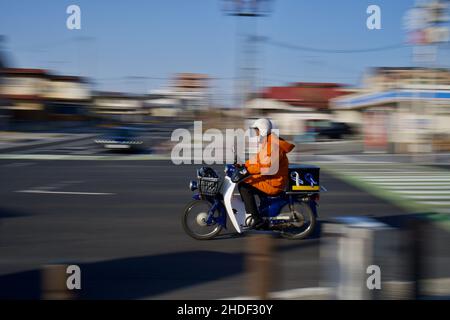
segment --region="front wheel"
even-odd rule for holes
[[[316,224],[316,216],[313,212],[311,208],[307,203],[303,202],[299,202],[295,201],[292,205],[286,204],[282,209],[280,215],[287,215],[290,217],[291,221],[282,229],[281,236],[285,238],[295,240],[304,239],[310,236],[313,232],[315,228]]]
[[[219,234],[222,230],[222,226],[215,221],[219,218],[220,212],[217,210],[213,212],[212,222],[208,225],[208,219],[210,211],[212,204],[205,200],[194,200],[187,204],[183,213],[182,220],[182,225],[185,232],[190,236],[195,239],[200,240],[208,240],[213,238]]]

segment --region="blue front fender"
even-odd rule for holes
[[[201,200],[201,198],[200,194],[195,194],[191,197],[195,200]]]
[[[222,202],[216,199],[212,199],[208,198],[209,199],[205,199],[213,205],[208,213],[208,217],[207,222],[208,224],[212,223],[212,219],[214,212],[214,211],[219,210],[220,214],[218,218],[217,217],[216,222],[224,228],[227,229],[227,213],[225,208]],[[195,200],[202,200],[202,199],[201,195],[197,193],[191,197]]]

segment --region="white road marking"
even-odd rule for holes
[[[415,182],[424,182],[428,181],[432,182],[436,181],[437,182],[441,182],[445,181],[450,182],[450,176],[448,177],[442,177],[442,175],[438,176],[416,177],[388,177],[384,178],[376,177],[378,178],[368,177],[363,177],[365,176],[359,177],[368,181],[377,182],[394,182],[396,181],[401,182],[405,182],[410,181],[414,183]]]
[[[405,191],[405,194],[408,190],[409,191],[417,193],[417,190],[425,190],[422,192],[429,193],[434,193],[434,191],[424,191],[427,190],[434,190],[439,191],[446,190],[450,190],[450,184],[439,185],[431,184],[427,185],[411,186],[399,186],[396,184],[394,185],[389,185],[385,187],[386,189],[398,192]]]
[[[368,177],[378,178],[381,175],[391,176],[393,174],[397,175],[400,177],[409,176],[417,174],[439,174],[438,172],[434,171],[408,171],[404,169],[394,170],[396,169],[369,169],[365,170],[361,169],[357,169],[353,170],[341,170],[341,172],[345,173],[362,175],[366,175],[369,173],[373,175]]]
[[[384,185],[389,186],[412,186],[410,187],[417,186],[450,186],[450,182],[416,182],[410,181],[412,182],[371,182],[374,184],[382,186]]]
[[[25,193],[42,194],[55,194],[74,195],[113,195],[116,193],[110,193],[90,192],[77,192],[61,191],[57,191],[39,190],[20,190],[15,192],[21,193]]]
[[[450,197],[443,195],[445,196],[421,195],[403,195],[404,197],[412,199],[432,200],[437,200],[441,199],[446,200],[450,200]]]
[[[450,201],[419,201],[419,203],[429,205],[434,205],[438,206],[445,205],[450,205]]]
[[[406,190],[395,190],[396,193],[405,194],[422,194],[441,195],[450,195],[450,190],[446,191],[435,190],[435,191],[424,190],[419,191],[415,190],[414,191]],[[418,190],[420,190],[419,188]]]

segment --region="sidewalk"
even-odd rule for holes
[[[292,162],[307,162],[324,163],[347,164],[372,164],[395,163],[411,164],[430,165],[450,165],[450,153],[413,154],[400,154],[378,153],[366,153],[344,154],[319,154],[313,155],[309,154],[305,154],[299,151],[288,154]]]
[[[311,287],[309,288],[302,288],[268,293],[271,300],[336,300],[336,288],[328,287]],[[422,282],[424,298],[422,299],[443,299],[448,300],[450,297],[450,278],[437,278],[435,279],[423,279]],[[384,281],[383,286],[386,294],[385,299],[393,299],[410,300],[414,298],[411,295],[414,286],[413,282],[403,281]],[[230,297],[220,300],[258,300],[258,297],[246,296],[240,296],[236,297]]]
[[[82,140],[94,137],[97,134],[75,134],[53,133],[34,133],[18,132],[0,131],[0,153],[8,153],[30,149],[39,147],[43,147],[50,146],[62,143],[72,142]]]

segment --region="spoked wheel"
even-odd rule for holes
[[[284,238],[296,240],[306,238],[311,235],[314,230],[316,223],[316,218],[309,205],[303,202],[294,202],[291,206],[288,204],[283,207],[281,211],[280,215],[286,216],[290,216],[291,222],[287,223],[285,227],[282,228],[281,234]]]
[[[188,235],[195,239],[200,240],[206,240],[211,239],[218,235],[222,229],[222,226],[216,223],[208,224],[207,221],[209,212],[212,206],[210,202],[203,200],[194,200],[187,205],[184,211],[182,219],[182,224],[185,231]],[[217,209],[214,213],[214,218],[218,218],[220,213]]]

